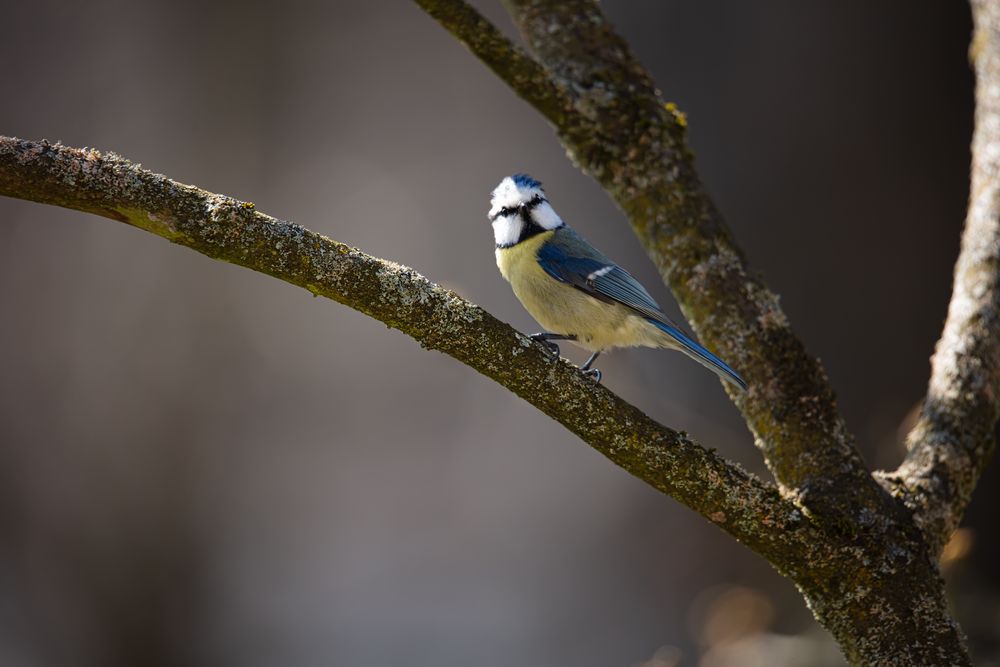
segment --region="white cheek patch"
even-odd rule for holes
[[[546,230],[552,230],[561,227],[564,223],[554,210],[547,200],[544,200],[532,209],[530,215],[536,224]]]
[[[511,246],[517,243],[520,237],[523,225],[518,215],[500,217],[493,221],[492,225],[494,232],[495,242],[497,246]]]

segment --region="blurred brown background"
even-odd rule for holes
[[[708,523],[615,468],[542,415],[474,372],[353,311],[246,270],[213,261],[108,220],[4,198],[0,210],[0,665],[196,665],[370,666],[838,665],[841,661],[787,580]],[[661,301],[672,302],[624,221],[598,187],[570,165],[546,124],[411,2],[258,2],[5,0],[0,48],[0,133],[114,151],[179,180],[255,202],[259,209],[409,265],[527,331],[537,329],[496,272],[486,211],[490,188],[514,170],[539,177],[562,217],[638,275]],[[972,24],[964,2],[692,2],[605,2],[605,10],[690,121],[690,137],[702,174],[757,271],[778,291],[796,328],[829,371],[845,413],[872,467],[893,467],[900,457],[900,426],[924,392],[929,358],[945,314],[966,200],[973,80],[965,57]],[[605,383],[664,422],[763,473],[753,442],[713,376],[677,354],[637,349],[603,359]],[[980,664],[999,664],[995,516],[1000,477],[993,469],[978,492],[947,573]],[[510,30],[497,3],[475,3]]]

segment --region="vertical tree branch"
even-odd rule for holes
[[[622,468],[691,507],[763,555],[797,583],[819,620],[834,634],[852,663],[870,665],[969,664],[960,632],[949,615],[934,557],[960,516],[994,446],[993,432],[1000,406],[1000,0],[973,0],[977,30],[972,52],[977,71],[977,121],[970,206],[948,319],[933,361],[933,372],[920,422],[909,437],[909,453],[901,468],[878,483],[868,472],[840,416],[824,370],[795,336],[773,293],[747,269],[745,258],[701,183],[685,139],[685,116],[663,101],[652,80],[592,0],[508,0],[506,4],[537,61],[513,44],[462,0],[416,0],[551,122],[572,157],[602,184],[623,210],[697,331],[751,382],[748,395],[733,395],[780,486],[794,501],[645,415],[563,363],[550,364],[539,348],[485,312],[413,272],[255,211],[253,206],[153,175],[115,156],[0,137],[0,193],[95,213],[136,226],[213,257],[258,270],[365,312],[491,377],[560,422]]]
[[[969,54],[976,71],[976,122],[974,134],[969,205],[946,323],[932,360],[932,373],[919,421],[907,437],[908,456],[896,472],[884,475],[887,482],[902,494],[937,554],[961,519],[977,481],[995,449],[995,428],[1000,412],[1000,4],[994,0],[972,0],[975,31]]]

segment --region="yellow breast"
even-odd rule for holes
[[[544,271],[537,265],[537,254],[541,246],[554,235],[554,231],[545,231],[508,248],[496,248],[496,259],[498,267],[503,277],[512,283],[512,276],[524,272],[534,273]]]
[[[576,336],[578,345],[592,351],[614,347],[646,345],[651,346],[662,346],[663,333],[622,305],[600,301],[564,282],[554,279],[544,271],[537,261],[537,254],[541,246],[553,236],[553,230],[538,234],[509,248],[497,248],[496,253],[497,264],[503,277],[510,282],[516,296],[530,314],[549,332]]]

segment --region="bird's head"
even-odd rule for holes
[[[489,218],[493,227],[497,247],[510,247],[527,238],[541,232],[559,228],[564,224],[546,199],[541,183],[526,174],[515,174],[503,179],[492,192]]]

